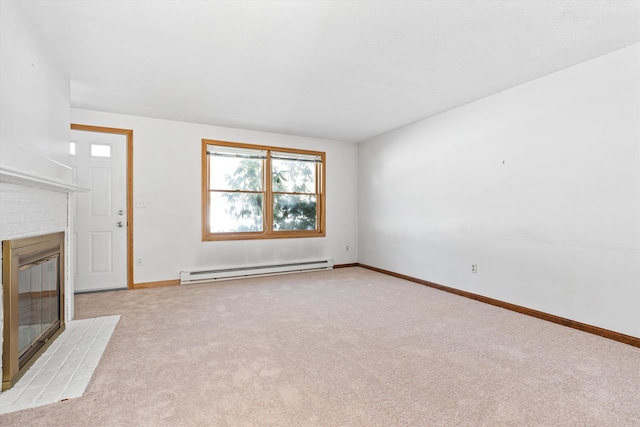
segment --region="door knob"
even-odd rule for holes
[[[123,222],[120,221],[116,223],[116,226],[120,228],[124,226]]]

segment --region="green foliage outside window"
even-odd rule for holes
[[[301,161],[273,160],[272,165],[273,217],[273,230],[316,230],[316,219],[317,215],[315,189],[315,163]],[[224,193],[228,206],[227,211],[230,216],[237,220],[254,218],[253,224],[238,227],[237,231],[261,231],[263,212],[262,194]],[[252,159],[243,159],[233,173],[225,176],[229,188],[262,188],[261,163]]]

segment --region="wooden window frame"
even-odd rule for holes
[[[326,217],[326,156],[325,152],[314,151],[225,141],[202,139],[202,241],[249,240],[263,239],[296,238],[325,237]],[[209,223],[210,217],[209,213],[210,199],[209,158],[207,151],[207,145],[211,145],[267,151],[263,172],[264,180],[263,232],[233,232],[211,233]],[[271,171],[271,152],[280,152],[307,155],[318,156],[323,160],[316,164],[316,190],[317,198],[316,230],[273,230],[273,197]]]

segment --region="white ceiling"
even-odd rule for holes
[[[72,106],[78,108],[248,129],[357,142],[640,41],[639,2],[610,0],[448,1],[111,1],[23,0],[19,3],[70,77]]]

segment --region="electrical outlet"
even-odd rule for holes
[[[142,266],[143,264],[142,259],[140,258],[136,258],[135,261],[136,266]]]
[[[477,264],[472,264],[471,267],[471,273],[477,274],[478,270],[477,269]]]
[[[349,245],[346,245],[346,249],[345,249],[348,253],[349,249]]]

